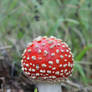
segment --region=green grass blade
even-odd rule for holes
[[[52,35],[56,34],[55,33],[55,32],[60,25],[64,20],[64,18],[62,17],[58,19],[53,27],[52,26],[48,32],[47,31],[47,36]]]
[[[75,69],[74,73],[77,69],[78,70],[81,76],[81,77],[85,84],[87,83],[87,78],[83,70],[82,66],[81,66],[77,63],[76,65],[75,63],[74,69]]]
[[[88,50],[92,48],[92,44],[91,44],[87,46],[78,54],[80,55],[76,56],[75,60],[80,61],[86,53]]]
[[[36,89],[35,87],[34,92],[37,92],[37,88]]]

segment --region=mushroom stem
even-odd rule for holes
[[[62,89],[60,84],[49,84],[45,83],[47,84],[37,84],[37,89],[38,87],[39,92],[62,92]]]

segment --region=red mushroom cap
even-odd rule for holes
[[[38,80],[42,81],[59,82],[64,78],[66,78],[72,74],[73,66],[73,59],[72,55],[71,50],[66,43],[61,41],[60,39],[56,39],[55,37],[51,36],[50,38],[44,37],[39,37],[35,39],[32,43],[29,43],[23,54],[23,57],[21,62],[22,64],[22,69],[27,76],[31,78],[31,79],[37,81],[35,80],[40,81]]]

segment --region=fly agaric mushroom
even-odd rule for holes
[[[56,38],[52,36],[51,37],[47,38],[49,37],[39,37],[35,39],[34,40],[33,42],[28,44],[27,48],[24,50],[23,57],[21,62],[22,66],[22,70],[23,70],[25,75],[29,78],[35,82],[36,82],[39,92],[61,92],[61,88],[60,84],[62,80],[66,78],[72,74],[73,66],[73,57],[71,51],[71,50],[66,43],[61,40]]]

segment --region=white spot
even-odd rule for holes
[[[46,67],[47,65],[46,64],[42,64],[42,67]]]
[[[60,56],[61,60],[63,57],[61,54]]]
[[[59,64],[59,59],[56,59],[56,63]]]
[[[31,42],[26,45],[28,46],[32,46],[34,44]]]
[[[32,69],[32,72],[35,72],[35,69]]]
[[[40,36],[35,39],[33,40],[40,41],[41,41],[42,37]]]
[[[60,71],[63,72],[63,70]]]
[[[26,49],[25,49],[23,53],[27,52],[26,51]]]
[[[24,71],[25,70],[22,66],[22,71]]]
[[[59,49],[56,49],[56,52],[59,53]]]
[[[28,52],[31,52],[31,49],[28,49]]]
[[[41,53],[41,50],[39,48],[38,53]]]
[[[48,71],[46,72],[50,74],[52,72],[50,70],[46,70]]]
[[[53,67],[52,70],[55,70],[56,68],[57,67]]]
[[[47,74],[46,74],[47,76],[49,75]]]
[[[65,69],[64,73],[68,72],[67,71],[67,69]]]
[[[43,36],[43,38],[47,38],[47,36]]]
[[[44,52],[47,56],[48,53],[47,49],[46,51],[45,49]]]
[[[68,47],[68,46],[65,42],[65,46]]]
[[[36,60],[36,56],[32,56],[32,60]]]
[[[39,73],[36,73],[36,76],[39,76]]]
[[[53,43],[53,40],[49,40],[48,43],[51,44]]]
[[[62,67],[62,64],[60,64],[59,67]]]
[[[35,47],[38,48],[40,46],[36,45]]]
[[[49,37],[51,38],[55,38],[57,37],[51,36]]]
[[[72,52],[70,51],[71,56],[72,54]]]
[[[48,61],[48,63],[52,65],[53,63],[53,61]]]
[[[69,52],[68,48],[66,51],[67,52]]]
[[[27,70],[27,68],[24,68],[24,70]]]
[[[23,63],[23,60],[21,60],[21,63]]]
[[[66,75],[70,74],[68,73],[67,71]]]
[[[59,46],[62,44],[58,43],[56,44]]]
[[[68,64],[69,68],[71,65],[69,61]]]
[[[39,65],[37,63],[36,68],[37,69],[39,69]]]
[[[42,60],[42,57],[38,57],[39,60]]]
[[[41,73],[45,73],[47,71],[43,70],[40,70]]]
[[[54,44],[50,46],[50,48],[54,48],[55,46],[55,44]]]
[[[31,76],[32,80],[33,79],[37,78],[35,76]]]
[[[47,79],[47,77],[43,77],[43,79]]]
[[[29,67],[29,64],[26,64],[27,67]]]
[[[36,64],[33,64],[33,68],[35,65]]]
[[[71,56],[72,55],[68,55],[69,59]]]
[[[46,44],[47,43],[42,43],[42,46],[45,46]]]
[[[68,59],[64,59],[65,63],[67,60]]]
[[[57,76],[52,76],[53,79],[57,78],[55,77]]]
[[[27,75],[30,75],[30,72],[27,72]]]
[[[63,74],[64,73],[60,73],[61,77]]]
[[[52,78],[52,76],[49,76],[49,78]]]
[[[55,56],[55,53],[51,53],[51,56]]]
[[[72,74],[69,75],[72,76]]]
[[[22,64],[25,65],[25,63]]]
[[[29,60],[30,59],[28,55],[27,60]]]
[[[61,50],[61,52],[64,52],[64,50]]]
[[[67,54],[64,55],[67,57]]]
[[[59,75],[59,71],[58,71],[54,73],[57,75]]]
[[[26,74],[27,76],[27,72],[23,72]]]
[[[28,70],[31,71],[31,68]]]
[[[32,63],[29,64],[32,65]]]
[[[71,49],[69,47],[68,49],[71,51]]]
[[[65,47],[65,45],[62,45],[62,47]]]
[[[67,65],[68,64],[64,64],[63,67],[66,67]]]

